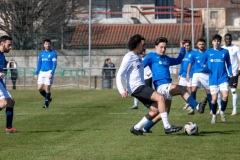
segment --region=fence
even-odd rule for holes
[[[59,89],[71,89],[69,88],[78,89],[116,89],[116,80],[115,76],[109,79],[102,76],[102,68],[57,68],[54,75],[54,82],[52,86],[52,88]],[[17,68],[18,72],[18,78],[16,84],[16,88],[19,89],[36,89],[37,87],[37,80],[34,80],[33,76],[34,78],[36,68],[26,67],[19,67]],[[170,72],[172,73],[173,83],[177,83],[177,75],[179,67],[175,66],[170,68]],[[8,89],[12,89],[12,84],[11,77],[9,69],[6,75],[6,85]],[[116,73],[117,75],[118,68],[116,68]],[[125,84],[125,82],[123,79],[123,83]],[[110,69],[108,68],[104,68],[105,69]]]

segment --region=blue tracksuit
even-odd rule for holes
[[[169,67],[171,66],[180,64],[185,55],[185,51],[186,52],[184,47],[183,46],[180,50],[180,52],[177,58],[172,58],[166,55],[162,55],[162,56],[155,52],[150,52],[145,58],[143,62],[144,63],[144,67],[149,66],[152,72],[152,75],[153,83],[156,89],[161,85],[164,84],[171,83],[172,81],[170,74]]]

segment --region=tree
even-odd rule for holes
[[[88,1],[82,0],[20,0],[0,0],[0,30],[4,31],[13,38],[13,43],[14,49],[31,49],[36,47],[37,41],[41,41],[52,33],[54,33],[51,38],[56,37],[57,40],[59,40],[59,35],[61,35],[62,31],[66,29],[70,19],[77,18],[77,16],[70,13],[77,11],[86,10],[88,7]],[[87,17],[87,15],[85,15],[80,18],[79,22],[83,19]]]

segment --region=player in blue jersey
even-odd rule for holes
[[[13,118],[14,114],[13,115],[15,102],[13,98],[6,88],[5,84],[3,82],[3,78],[5,77],[5,73],[3,73],[3,68],[5,65],[5,58],[4,53],[8,53],[11,50],[12,46],[12,38],[8,36],[4,36],[0,37],[0,110],[3,110],[1,109],[6,108],[6,127],[5,132],[8,133],[14,133],[18,131],[16,129],[12,127]]]
[[[190,81],[187,81],[186,77],[187,73],[188,63],[189,65],[191,55],[193,52],[193,50],[191,48],[191,41],[187,39],[185,41],[184,39],[185,46],[184,44],[186,51],[186,53],[181,63],[178,75],[179,85],[184,86],[186,87],[188,92],[191,93],[191,79],[193,74],[193,70],[191,70],[190,75]],[[187,102],[186,104],[183,108],[183,110],[185,110],[189,108],[190,110],[191,108]]]
[[[45,98],[45,102],[43,106],[43,108],[48,108],[50,102],[52,101],[50,89],[54,79],[54,74],[57,64],[57,55],[55,51],[50,48],[51,46],[51,42],[49,39],[45,39],[43,43],[44,48],[45,49],[41,51],[39,56],[38,61],[37,67],[34,78],[36,80],[38,80],[38,89],[41,95]],[[44,91],[44,87],[45,85],[45,89]]]
[[[211,103],[211,95],[209,87],[209,70],[206,68],[202,68],[202,66],[200,64],[202,58],[205,53],[205,40],[202,38],[201,38],[197,40],[197,44],[198,50],[194,52],[193,53],[190,59],[190,62],[188,66],[187,73],[187,80],[190,80],[191,72],[192,68],[194,73],[193,72],[192,85],[191,96],[195,99],[196,99],[196,95],[197,89],[201,86],[203,86],[207,95],[207,99],[209,103],[209,106],[211,106],[210,101]],[[194,110],[190,110],[188,114],[194,114]],[[211,107],[210,108],[211,110]]]
[[[226,117],[224,113],[225,110],[227,106],[228,100],[228,86],[229,88],[228,80],[228,72],[229,74],[230,78],[233,76],[231,63],[229,53],[227,49],[221,48],[221,44],[222,38],[220,35],[217,34],[213,36],[212,40],[213,48],[208,49],[204,55],[201,63],[202,67],[210,70],[209,75],[209,82],[210,90],[212,97],[211,105],[212,113],[212,118],[211,123],[214,124],[216,123],[216,116],[217,104],[218,92],[220,91],[222,95],[221,105],[221,109],[220,113],[222,121],[224,122],[226,121]]]
[[[184,42],[181,42],[180,45],[181,47],[180,52],[177,58],[173,58],[166,55],[165,54],[168,41],[166,38],[162,37],[158,38],[157,38],[155,42],[155,46],[156,52],[151,52],[148,54],[144,60],[144,67],[149,66],[152,72],[153,76],[153,83],[158,93],[159,93],[164,96],[166,105],[168,112],[169,113],[171,105],[172,96],[181,95],[186,102],[190,104],[190,105],[193,109],[197,109],[200,113],[204,113],[204,109],[206,104],[206,100],[198,104],[189,94],[187,91],[186,87],[178,85],[172,84],[172,80],[170,76],[169,66],[170,67],[171,66],[180,64],[182,60],[185,55],[185,51]],[[152,127],[160,120],[161,120],[161,116],[157,115],[152,121],[148,122],[148,124],[143,128],[143,132],[151,132],[150,129]]]

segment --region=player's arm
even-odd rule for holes
[[[52,70],[50,74],[53,75],[54,75],[57,65],[57,55],[55,51],[52,58]]]
[[[186,75],[186,79],[189,83],[190,79],[190,72],[192,68],[192,63],[189,63],[188,66]]]
[[[238,63],[239,65],[240,57],[240,48],[238,47],[237,55],[238,59]],[[240,74],[240,64],[239,67],[237,71],[236,76],[239,76]]]
[[[180,80],[180,78],[183,72],[183,63],[181,63],[180,68],[178,74],[178,80]]]
[[[125,55],[123,59],[119,69],[117,73],[116,80],[116,82],[117,88],[119,92],[122,96],[122,98],[127,98],[128,94],[128,92],[124,89],[122,81],[123,78],[126,74],[130,66],[130,57],[126,55]]]
[[[38,60],[37,69],[36,69],[34,78],[37,79],[37,77],[40,71],[42,63],[41,54],[41,52],[38,58]]]
[[[186,51],[184,45],[182,47],[181,45],[180,52],[177,58],[173,58],[169,57],[169,64],[170,66],[177,65],[181,63],[185,55]]]
[[[152,54],[150,53],[146,55],[143,61],[144,68],[148,66],[152,66],[151,65],[152,61]],[[151,67],[149,67],[149,68],[150,68]]]
[[[230,59],[229,52],[227,52],[226,55],[226,63],[229,75],[229,77],[232,77],[233,76],[232,69],[232,65]]]

